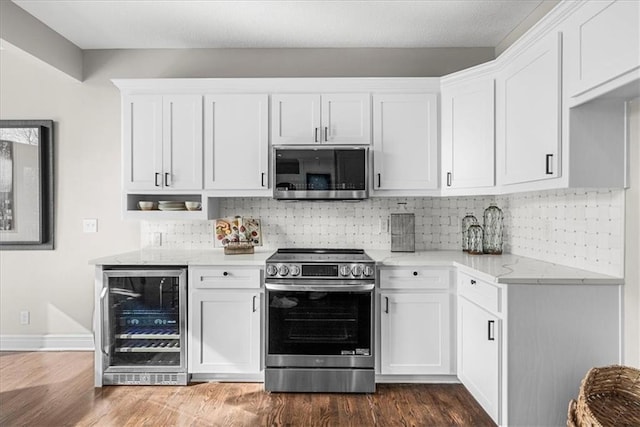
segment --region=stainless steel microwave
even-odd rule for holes
[[[274,198],[282,200],[359,200],[368,198],[368,148],[359,146],[312,146],[306,147],[296,146],[294,147],[274,147],[272,171]]]

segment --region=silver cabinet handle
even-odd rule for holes
[[[168,187],[170,186],[169,179],[170,174],[169,173],[165,173],[164,176],[164,184],[167,188]]]
[[[385,313],[389,314],[389,298],[387,297],[385,297],[386,302],[385,307]]]
[[[265,187],[265,174],[263,171],[261,174],[261,186],[264,187]]]
[[[451,187],[452,183],[452,174],[451,172],[447,172],[447,180],[446,185],[449,187]]]
[[[315,130],[314,138],[314,142],[318,142],[318,129],[320,128],[316,127]]]
[[[256,301],[257,297],[255,294],[252,299],[252,312],[256,313]]]
[[[490,341],[494,341],[495,339],[495,332],[494,328],[495,324],[495,321],[491,320],[489,320],[488,323],[488,340]]]
[[[547,154],[546,157],[546,174],[552,175],[553,173],[552,168],[552,164],[553,154]]]
[[[377,175],[378,184],[377,187],[380,188],[381,186],[381,175],[379,172]]]
[[[325,136],[324,134],[325,138],[324,139],[326,143],[328,140],[328,127],[325,127]]]
[[[160,187],[162,185],[158,183],[158,180],[160,173],[155,172],[157,173],[155,173],[154,183],[156,187]]]

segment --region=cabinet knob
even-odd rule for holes
[[[230,274],[228,272],[224,271],[223,274],[223,276],[227,276]]]
[[[417,276],[418,274],[417,270],[416,272],[415,270],[413,273],[413,276]]]
[[[471,285],[475,285],[476,284],[476,280],[472,279],[470,281]]]

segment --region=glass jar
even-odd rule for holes
[[[484,212],[483,221],[484,225],[484,229],[483,252],[489,254],[502,254],[503,236],[503,213],[493,202]]]
[[[483,254],[483,228],[478,224],[473,224],[469,226],[467,231],[468,237],[468,250],[469,254],[477,255],[478,254]]]
[[[467,213],[465,217],[463,217],[461,231],[462,229],[462,251],[468,251],[468,228],[474,224],[478,224],[476,217],[471,213]]]

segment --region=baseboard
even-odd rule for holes
[[[47,334],[45,335],[0,335],[0,351],[94,351],[94,339],[92,334]]]

